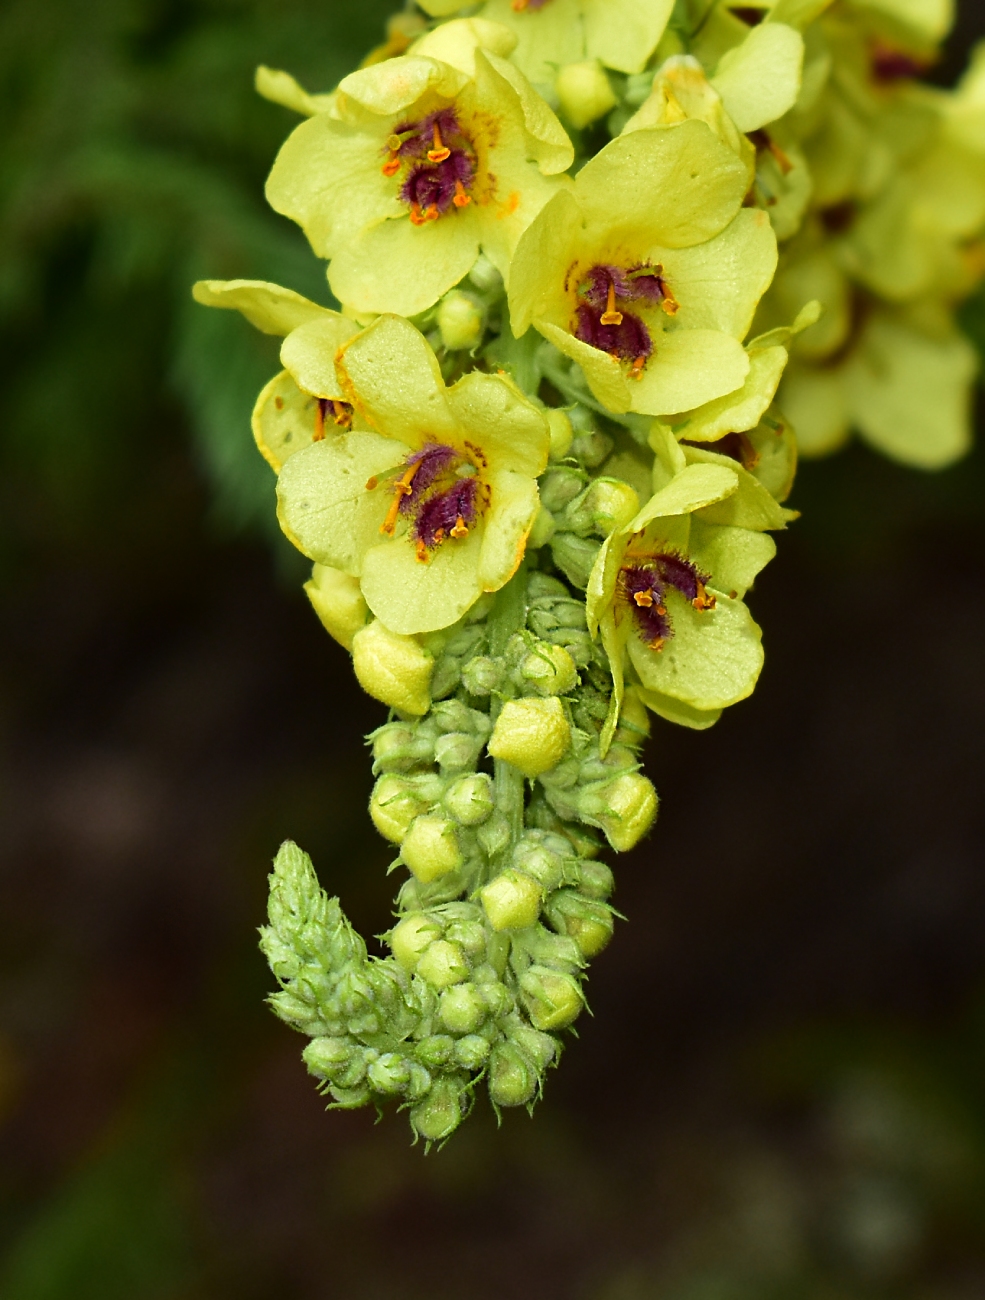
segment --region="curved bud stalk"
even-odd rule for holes
[[[369,738],[376,780],[368,811],[402,875],[385,957],[371,956],[298,847],[286,842],[276,857],[262,946],[279,984],[273,1011],[309,1039],[303,1059],[334,1107],[397,1102],[425,1143],[445,1141],[485,1090],[495,1109],[533,1105],[586,1003],[586,971],[614,934],[613,873],[600,854],[632,850],[653,828],[659,799],[640,762],[652,718],[701,731],[753,691],[763,666],[762,636],[745,600],[787,523],[798,453],[831,450],[855,427],[875,446],[914,465],[941,465],[964,449],[973,364],[952,312],[985,274],[985,124],[982,57],[952,95],[915,82],[945,32],[936,6],[897,0],[781,0],[746,6],[677,0],[420,0],[429,19],[407,13],[389,25],[388,40],[330,94],[308,94],[287,74],[260,69],[258,89],[306,117],[282,148],[267,186],[272,205],[302,225],[344,307],[337,312],[265,281],[202,281],[194,290],[203,305],[238,310],[260,331],[282,337],[281,370],[260,393],[252,421],[257,446],[277,475],[278,517],[287,536],[315,565],[305,590],[326,631],[350,652],[357,682],[391,712]]]

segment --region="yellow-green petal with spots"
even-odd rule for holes
[[[645,414],[672,415],[688,410],[741,388],[750,370],[749,357],[739,341],[731,335],[716,330],[679,328],[655,336],[654,351],[638,379],[626,380],[632,410]]]
[[[517,44],[516,34],[504,25],[478,17],[454,20],[440,25],[419,38],[408,50],[408,56],[425,56],[450,65],[470,76],[475,76],[476,51],[485,50],[507,58]]]
[[[586,52],[611,68],[626,73],[638,73],[643,69],[662,36],[674,7],[674,0],[589,0],[584,9]]]
[[[369,608],[393,631],[405,634],[434,631],[457,622],[483,592],[478,573],[483,538],[479,531],[473,531],[466,538],[436,549],[426,562],[419,561],[412,546],[399,546],[387,541],[367,550],[363,559],[360,583]]]
[[[732,432],[741,432],[754,428],[773,400],[788,359],[786,348],[779,346],[748,350],[750,369],[743,386],[733,392],[686,413],[673,425],[675,433],[689,441],[713,442]]]
[[[257,447],[275,472],[279,472],[288,458],[313,442],[318,414],[317,399],[301,391],[289,373],[284,371],[273,378],[260,393],[252,413],[252,428]]]
[[[704,448],[685,446],[684,451],[689,464],[696,466],[728,468],[737,477],[737,490],[728,497],[702,510],[701,517],[707,522],[757,530],[784,529],[789,515],[762,484],[748,471],[728,457]]]
[[[450,100],[459,93],[467,81],[467,75],[459,69],[433,59],[405,55],[359,69],[342,79],[338,88],[344,104],[347,100],[377,115],[398,114],[421,99],[428,92]]]
[[[724,462],[726,458],[714,456],[712,464],[688,464],[676,477],[654,494],[622,532],[626,535],[639,532],[654,520],[684,515],[726,500],[739,489],[739,467]]]
[[[254,85],[257,93],[266,99],[306,116],[312,116],[321,112],[334,112],[337,104],[337,93],[311,94],[305,90],[295,78],[285,71],[261,65],[256,69]]]
[[[795,104],[800,90],[804,53],[804,41],[799,32],[783,23],[771,22],[754,27],[739,46],[725,53],[719,63],[711,82],[722,98],[726,111],[743,133],[757,130],[787,113]]]
[[[637,686],[636,690],[640,698],[649,709],[665,720],[695,730],[705,730],[718,721],[723,710],[721,708],[705,710],[699,709],[666,695]]]
[[[280,354],[281,362],[302,390],[315,396],[327,399],[340,399],[344,397],[335,367],[335,358],[339,348],[360,329],[354,321],[341,316],[316,318],[296,328],[284,339]]]
[[[367,483],[403,463],[407,451],[403,443],[367,431],[326,437],[291,457],[282,467],[277,485],[278,516],[286,533],[303,553],[317,562],[358,577],[367,548],[377,542],[390,500],[383,487],[367,491]]]
[[[710,586],[733,597],[743,598],[759,573],[776,555],[776,543],[767,533],[741,528],[708,524],[700,516],[691,520],[689,554],[698,569],[711,575]]]
[[[489,473],[490,505],[481,529],[482,543],[478,563],[478,579],[484,591],[499,591],[517,570],[524,554],[524,545],[540,506],[536,484],[530,477],[508,470],[499,470]]]
[[[428,440],[439,441],[456,436],[458,425],[446,401],[446,391],[437,359],[421,333],[408,320],[392,315],[384,315],[342,348],[338,368],[347,400],[378,429],[412,447],[418,447]]]
[[[742,340],[748,331],[759,302],[771,283],[777,264],[777,244],[767,213],[758,209],[743,209],[717,237],[704,243],[679,249],[653,250],[651,259],[663,265],[665,280],[680,305],[674,322],[682,327],[720,330]]]
[[[508,378],[472,371],[447,390],[447,401],[452,417],[481,448],[486,457],[493,456],[499,469],[519,472],[536,479],[546,468],[550,447],[550,427],[544,413],[532,405]]]
[[[566,267],[584,252],[585,240],[583,211],[573,193],[561,189],[544,207],[518,243],[511,268],[509,288],[510,321],[514,336],[521,337],[536,319],[552,320],[557,308],[558,286],[563,280]],[[555,320],[557,326],[568,323]]]

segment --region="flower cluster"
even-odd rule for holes
[[[260,69],[258,89],[306,117],[282,147],[266,186],[272,207],[299,223],[326,267],[339,312],[262,281],[200,282],[194,295],[282,338],[280,371],[260,394],[252,421],[258,446],[277,474],[278,517],[287,536],[315,564],[306,591],[325,629],[350,652],[357,681],[391,713],[370,738],[376,778],[369,814],[406,871],[384,957],[372,957],[293,843],[277,855],[264,948],[281,985],[273,1009],[311,1039],[304,1060],[337,1107],[402,1098],[416,1133],[430,1143],[453,1133],[484,1080],[495,1108],[532,1104],[585,1002],[584,971],[613,935],[612,874],[598,853],[631,849],[653,826],[658,798],[638,759],[651,716],[700,730],[753,691],[763,663],[761,634],[744,601],[786,524],[798,450],[831,450],[855,427],[876,447],[919,466],[941,465],[964,450],[972,363],[951,314],[985,269],[985,60],[952,95],[916,81],[948,26],[940,0],[522,0],[488,0],[459,17],[459,0],[423,0],[391,23],[387,42],[330,93],[310,95],[286,73]]]

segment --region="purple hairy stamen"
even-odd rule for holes
[[[419,507],[413,530],[414,537],[427,548],[435,548],[448,536],[464,536],[475,520],[477,511],[477,496],[478,480],[474,477],[467,477],[457,481],[451,488],[428,497]]]
[[[589,345],[625,361],[636,363],[644,361],[651,355],[653,348],[651,336],[644,322],[635,314],[628,312],[621,313],[621,321],[615,325],[602,324],[598,312],[587,303],[579,303],[576,310],[575,337]]]
[[[642,639],[653,649],[658,650],[673,636],[673,628],[665,603],[665,594],[668,587],[677,591],[698,611],[715,608],[715,597],[707,593],[705,585],[710,576],[701,573],[690,559],[673,552],[665,552],[648,557],[644,563],[628,565],[621,570],[620,579],[623,596],[630,608]]]
[[[426,493],[440,476],[452,467],[459,457],[453,448],[438,443],[428,443],[419,451],[412,454],[404,464],[407,469],[416,466],[409,484],[409,490],[402,498],[400,504],[400,513],[408,513],[418,505]]]
[[[400,196],[405,203],[424,212],[434,208],[439,215],[447,212],[461,192],[468,189],[474,180],[475,173],[471,160],[463,150],[453,149],[447,159],[437,164],[423,163],[413,168],[401,188]]]
[[[470,189],[475,180],[475,156],[471,142],[463,130],[453,109],[444,107],[418,121],[401,123],[387,139],[387,160],[382,168],[385,176],[395,176],[407,165],[407,170],[399,189],[400,199],[409,206],[412,223],[419,225],[435,220],[453,207],[467,207],[471,201]]]

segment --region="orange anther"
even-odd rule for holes
[[[384,534],[390,535],[394,532],[402,498],[411,494],[413,490],[411,484],[422,462],[416,461],[405,469],[403,474],[394,485],[394,496],[380,530]]]
[[[651,590],[645,590],[634,593],[634,600],[637,606],[642,607],[651,607],[653,604],[653,595]]]
[[[623,314],[616,309],[615,302],[615,289],[613,283],[610,281],[608,289],[607,304],[607,308],[600,318],[601,325],[612,325],[617,326],[621,324],[623,320]]]
[[[352,414],[351,410],[345,403],[333,399],[331,402],[333,417],[336,425],[344,429],[350,429],[352,421]]]
[[[422,540],[418,540],[416,544],[416,558],[419,563],[427,563],[429,559],[428,549],[426,543]]]
[[[450,149],[444,145],[437,122],[435,122],[433,128],[433,148],[427,152],[427,156],[428,160],[433,163],[442,163],[450,157]]]
[[[698,592],[692,603],[693,607],[698,611],[713,610],[716,606],[716,598],[713,594],[709,594],[706,590],[703,583],[698,583]]]
[[[663,637],[656,637],[649,643],[649,647],[651,650],[659,652],[663,647],[667,639]]]
[[[662,309],[668,316],[675,316],[679,308],[679,304],[673,294],[664,282],[663,289],[664,296],[661,305]]]
[[[642,376],[643,368],[647,359],[641,356],[634,359],[630,371],[630,377],[639,380]]]
[[[400,167],[400,159],[395,153],[390,155],[382,168],[382,174],[388,177],[395,175]]]
[[[325,435],[324,423],[325,417],[325,408],[321,399],[316,400],[315,425],[313,435],[313,441],[319,441],[324,439]]]
[[[469,205],[471,201],[471,197],[466,193],[462,182],[457,180],[455,183],[455,194],[453,200],[454,205],[461,208]]]
[[[512,0],[511,8],[518,13],[523,12],[528,6],[530,0]]]
[[[365,485],[365,490],[372,491],[378,486],[378,480],[377,476],[371,476],[367,481]]]
[[[455,524],[450,531],[450,535],[458,540],[468,535],[469,530],[464,521],[463,517],[459,514]]]

